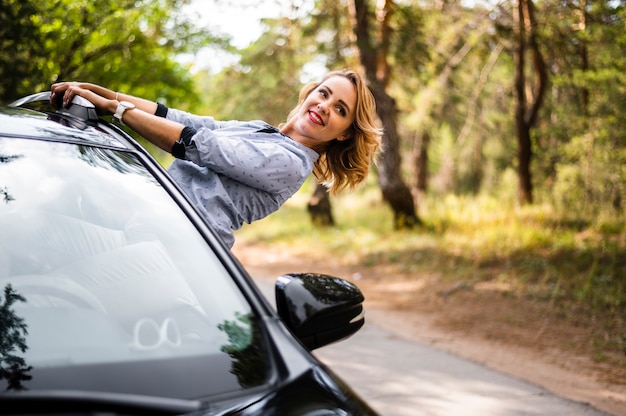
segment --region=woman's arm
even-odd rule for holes
[[[127,109],[122,116],[123,122],[140,135],[165,151],[171,152],[174,145],[180,138],[185,125],[155,115],[157,104],[151,101],[125,94],[121,94],[95,84],[74,82],[64,82],[51,85],[51,102],[55,103],[55,96],[63,93],[63,106],[67,107],[75,95],[81,96],[94,104],[99,114],[104,115],[111,115],[115,113],[121,100],[127,101],[135,105],[135,109]]]
[[[153,114],[144,111],[138,108],[126,110],[123,114],[123,122],[140,135],[162,149],[168,152],[172,152],[174,144],[180,140],[182,132],[185,126],[181,124]],[[110,113],[114,113],[117,106],[117,102],[113,101],[115,108]]]
[[[153,115],[156,111],[157,105],[155,102],[138,97],[113,91],[104,87],[95,84],[82,82],[62,82],[51,85],[51,89],[52,95],[62,94],[66,91],[70,90],[70,94],[64,94],[63,105],[66,108],[71,102],[72,95],[82,95],[71,92],[76,88],[93,92],[101,97],[109,100],[122,101],[127,101],[133,103],[137,108]]]

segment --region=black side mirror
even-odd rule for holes
[[[357,332],[364,325],[363,295],[357,287],[348,281],[332,276],[310,273],[299,273],[280,276],[277,280],[275,286],[277,311],[279,315],[295,336],[310,350],[347,338]]]

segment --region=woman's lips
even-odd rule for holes
[[[320,124],[318,125],[324,126],[324,123],[320,115],[316,112],[312,110],[310,110],[309,113],[309,118],[316,124]]]

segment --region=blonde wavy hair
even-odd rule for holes
[[[318,181],[328,187],[331,194],[335,195],[346,189],[352,191],[364,183],[367,178],[370,166],[376,162],[377,153],[381,145],[382,129],[376,125],[376,105],[373,95],[361,77],[354,71],[347,69],[329,72],[319,81],[308,83],[300,91],[298,105],[289,113],[288,120],[292,119],[298,112],[305,99],[327,79],[338,76],[348,79],[355,87],[357,95],[356,99],[355,118],[349,129],[349,137],[343,141],[335,140],[330,141],[320,152],[320,156],[313,169],[313,173]]]

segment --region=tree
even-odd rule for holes
[[[530,165],[533,153],[531,137],[531,130],[535,125],[542,104],[548,81],[546,66],[538,44],[536,23],[533,0],[519,0],[513,14],[515,24],[514,29],[516,37],[516,48],[514,53],[515,61],[515,78],[516,106],[515,117],[518,146],[518,199],[521,204],[533,203],[533,188]],[[526,56],[528,52],[532,60],[533,78],[526,77]]]
[[[405,183],[401,174],[400,140],[397,123],[398,117],[395,101],[386,91],[391,78],[392,68],[388,59],[392,33],[391,20],[396,7],[395,3],[391,0],[377,2],[376,13],[373,17],[367,0],[349,0],[349,8],[359,57],[377,104],[377,113],[384,127],[383,146],[384,150],[379,165],[378,178],[384,200],[388,203],[393,211],[395,228],[411,228],[421,224],[410,189]],[[372,35],[371,22],[379,22],[376,28],[378,36],[376,43]]]
[[[332,212],[331,202],[327,188],[323,184],[317,183],[314,189],[314,191],[307,205],[307,210],[310,216],[312,223],[317,226],[335,226],[335,221]]]
[[[469,9],[456,2],[442,2],[430,8],[423,7],[420,19],[428,46],[418,70],[411,75],[419,80],[419,84],[411,87],[401,98],[401,107],[404,111],[403,128],[408,129],[413,140],[412,160],[415,176],[414,193],[419,197],[425,194],[428,188],[437,192],[478,193],[486,170],[483,154],[486,133],[476,133],[484,128],[485,112],[481,111],[485,103],[484,96],[488,94],[493,70],[499,60],[503,46],[494,36],[490,10],[474,8]],[[403,79],[403,85],[411,85],[411,81]],[[408,68],[402,71],[405,76],[410,73]]]
[[[25,82],[31,82],[37,70],[36,62],[32,58],[42,51],[43,46],[38,35],[39,29],[35,21],[29,18],[37,13],[38,7],[35,2],[16,0],[0,0],[0,50],[0,102],[12,101],[20,96],[20,86]]]
[[[541,38],[550,40],[552,53],[547,57],[551,76],[551,87],[546,95],[546,122],[540,123],[537,143],[539,157],[536,163],[537,173],[545,175],[540,180],[550,185],[542,190],[549,194],[550,200],[558,207],[572,213],[598,215],[624,212],[624,195],[626,191],[626,151],[624,137],[626,102],[623,98],[626,90],[626,59],[623,52],[626,47],[626,37],[623,30],[626,19],[626,6],[625,2],[582,1],[569,1],[563,2],[552,0],[542,4],[543,33]]]
[[[280,17],[273,19],[263,19],[266,29],[257,40],[241,50],[231,50],[238,58],[237,62],[224,68],[221,72],[213,76],[206,72],[201,76],[206,80],[206,88],[208,92],[204,98],[203,110],[217,118],[246,120],[252,118],[258,118],[275,125],[285,122],[288,114],[297,104],[299,90],[302,84],[300,76],[302,67],[310,57],[302,40],[302,36],[297,25],[297,20],[286,17]]]
[[[194,97],[188,93],[193,90],[191,76],[183,66],[176,61],[177,54],[194,50],[215,40],[206,33],[198,30],[185,18],[175,12],[190,0],[126,0],[115,2],[100,0],[54,0],[46,2],[31,0],[0,0],[3,26],[0,32],[0,101],[11,101],[21,96],[48,89],[50,84],[59,80],[86,80],[148,97],[168,99],[172,103],[193,105]]]

